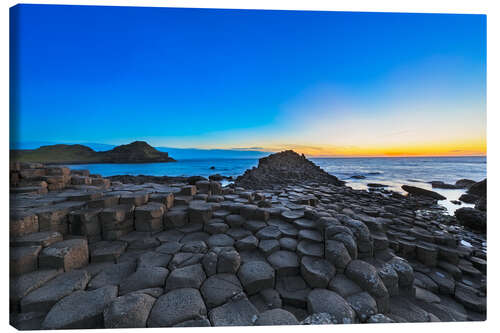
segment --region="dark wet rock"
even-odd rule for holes
[[[61,270],[40,270],[21,275],[15,278],[12,278],[10,282],[10,300],[11,306],[17,304],[21,299],[34,290],[40,287],[57,276],[64,272]]]
[[[103,327],[103,310],[117,297],[118,289],[116,286],[107,286],[91,291],[77,291],[62,299],[56,304],[51,309],[42,323],[42,329],[76,329],[99,328]]]
[[[268,310],[259,314],[257,320],[255,321],[255,325],[258,326],[285,325],[298,325],[299,323],[295,316],[291,313],[285,310],[281,309],[271,309],[273,310]]]
[[[168,276],[169,270],[165,268],[161,267],[150,266],[148,267],[142,267],[121,282],[119,286],[119,294],[122,295],[138,290],[158,287],[162,287],[164,285],[166,277]]]
[[[402,189],[411,194],[416,196],[420,196],[427,197],[438,200],[445,200],[446,198],[438,193],[433,191],[428,190],[417,187],[406,185],[402,185]]]
[[[383,282],[387,289],[390,296],[393,296],[398,295],[399,291],[399,284],[398,282],[399,278],[397,273],[392,266],[386,263],[382,267],[378,269],[378,273]]]
[[[10,313],[10,324],[14,327],[19,330],[40,330],[43,321],[47,313],[31,312],[26,313]]]
[[[170,255],[174,255],[180,251],[183,245],[181,243],[175,242],[171,241],[173,242],[166,242],[164,243],[160,246],[155,249],[155,251],[163,254]]]
[[[336,318],[332,315],[327,313],[316,313],[309,315],[307,318],[303,319],[300,323],[302,325],[327,325],[336,324],[337,322]]]
[[[10,253],[10,275],[18,275],[27,273],[38,270],[38,259],[42,246],[25,246],[23,247],[19,247],[11,248]],[[51,266],[45,264],[40,268],[45,269],[56,268],[63,268],[55,264]]]
[[[276,185],[293,184],[306,181],[313,181],[325,184],[331,184],[339,186],[345,184],[334,176],[329,174],[309,160],[293,151],[288,150],[265,157],[260,159],[258,167],[247,170],[243,175],[238,177],[235,182],[237,186],[253,189],[258,188],[269,188]]]
[[[151,311],[147,324],[148,327],[169,327],[190,320],[202,319],[206,315],[207,311],[202,297],[200,293],[197,289],[189,288],[182,288],[173,290],[160,297],[155,303]]]
[[[474,208],[482,211],[486,211],[487,209],[487,201],[486,197],[481,197],[476,203]]]
[[[210,277],[204,282],[200,289],[202,295],[205,301],[206,306],[209,308],[217,307],[225,303],[233,297],[241,293],[243,289],[238,279],[235,275],[229,274],[218,274]]]
[[[349,304],[356,313],[361,322],[365,322],[370,317],[378,312],[377,305],[376,301],[366,292],[360,292],[362,293],[355,294],[348,297],[346,299]]]
[[[334,266],[329,262],[323,259],[314,257],[304,256],[301,260],[301,273],[306,282],[313,288],[326,288],[331,280],[334,276],[336,271]]]
[[[467,203],[473,204],[477,202],[480,198],[479,196],[473,194],[463,193],[459,198],[460,201]]]
[[[366,185],[370,188],[382,188],[387,187],[389,186],[385,184],[373,183],[369,183]]]
[[[342,274],[338,274],[334,277],[333,277],[329,284],[328,289],[332,290],[340,295],[345,298],[354,294],[360,293],[362,290],[356,283]]]
[[[352,235],[346,232],[342,232],[335,234],[332,238],[332,240],[337,241],[343,243],[349,254],[352,260],[353,259],[357,259],[358,255],[358,246],[356,241]],[[373,236],[372,234],[372,238],[374,238]]]
[[[137,264],[137,266],[138,270],[142,268],[151,267],[167,267],[172,257],[172,255],[166,254],[159,252],[147,252],[139,257]]]
[[[438,289],[441,294],[446,294],[453,295],[455,290],[455,281],[451,275],[444,271],[439,269],[435,269],[427,275],[430,278],[438,285]]]
[[[261,229],[257,232],[255,236],[261,240],[273,239],[277,239],[276,240],[280,238],[282,234],[279,228],[271,225]]]
[[[170,242],[180,242],[180,241],[184,235],[184,233],[178,230],[169,230],[155,234],[155,236],[159,241],[163,243]]]
[[[223,250],[218,253],[217,268],[217,273],[223,273],[236,274],[241,264],[241,258],[238,252],[234,250]]]
[[[39,246],[46,247],[52,244],[63,240],[63,237],[61,233],[52,231],[47,231],[45,232],[37,232],[29,234],[16,238],[11,242],[11,246],[19,247],[34,246]]]
[[[280,296],[276,289],[265,289],[256,294],[253,295],[249,298],[253,305],[257,308],[259,312],[264,312],[268,310],[278,308],[282,308],[282,301]]]
[[[423,309],[409,299],[405,297],[399,296],[391,297],[390,302],[390,312],[389,316],[391,317],[395,316],[399,317],[408,322],[428,322],[430,318],[428,312]]]
[[[286,276],[298,274],[299,270],[299,261],[298,256],[293,252],[280,250],[270,255],[267,259],[276,271],[277,276]]]
[[[231,214],[232,215],[227,215],[225,218],[226,223],[232,228],[238,228],[242,226],[243,226],[246,221],[241,215]]]
[[[486,232],[486,216],[485,212],[473,208],[466,207],[455,210],[455,216],[459,222],[459,223],[472,229],[477,231]]]
[[[183,252],[177,252],[173,257],[168,266],[169,269],[171,270],[188,266],[200,263],[205,254],[201,253]]]
[[[240,251],[251,251],[256,249],[259,243],[259,241],[255,236],[251,235],[239,240],[236,242],[235,247]]]
[[[425,289],[424,289],[417,287],[415,289],[415,298],[418,300],[428,303],[440,303],[441,299],[435,294]]]
[[[456,188],[468,188],[477,182],[467,179],[459,179],[461,180],[457,180],[455,183]]]
[[[43,249],[39,257],[39,265],[41,269],[45,269],[56,268],[54,269],[62,268],[66,271],[68,271],[82,267],[88,264],[89,259],[87,239],[70,239],[64,241],[55,243]]]
[[[486,197],[487,193],[487,179],[485,179],[481,181],[474,184],[469,187],[467,192],[470,194],[477,195],[475,196],[482,197]]]
[[[209,318],[213,326],[246,326],[253,325],[258,316],[259,312],[252,304],[247,298],[240,299],[228,302],[223,305],[213,309],[209,313]]]
[[[231,228],[225,233],[229,236],[236,240],[239,240],[251,235],[252,235],[252,232],[248,230],[241,228]]]
[[[393,257],[388,263],[396,272],[398,276],[398,282],[399,286],[403,286],[403,287],[412,285],[414,280],[414,272],[412,267],[407,261],[403,259],[398,257]]]
[[[473,288],[464,285],[460,283],[456,285],[455,294],[455,299],[463,305],[467,309],[481,313],[486,313],[486,297],[478,295],[478,291]]]
[[[335,265],[336,268],[341,272],[345,271],[344,270],[351,261],[351,257],[348,251],[343,243],[338,241],[331,240],[327,240],[325,244],[326,244],[325,249],[325,258],[330,262]]]
[[[452,184],[448,184],[441,181],[432,181],[430,182],[433,188],[448,189],[455,189],[457,188],[456,185]]]
[[[309,230],[305,229],[307,230],[300,230],[298,234],[298,239],[301,240],[307,240],[317,242],[321,242],[323,241],[323,237],[321,233],[315,230]]]
[[[333,316],[334,320],[334,323],[341,324],[347,324],[354,323],[355,317],[355,313],[346,300],[336,293],[326,289],[313,289],[307,297],[308,309],[310,313],[327,313]]]
[[[276,288],[284,304],[288,305],[302,308],[306,308],[307,304],[307,296],[311,290],[311,289],[304,280],[301,276],[294,275],[296,276],[289,276],[277,277]]]
[[[206,242],[209,248],[216,247],[223,247],[227,246],[230,247],[234,245],[234,239],[224,234],[216,234],[209,237]]]
[[[206,253],[208,250],[207,242],[208,244],[208,238],[206,244],[205,242],[200,240],[196,241],[187,242],[183,244],[181,250],[182,252],[195,253]],[[216,243],[216,242],[217,241],[213,242]]]
[[[395,323],[393,322],[395,321],[381,313],[373,315],[365,322],[370,323]]]
[[[90,275],[85,271],[71,271],[58,276],[39,288],[30,293],[22,299],[20,304],[22,312],[39,312],[46,313],[62,298],[69,295],[75,291],[85,289],[90,279]]]
[[[299,210],[286,210],[282,212],[281,215],[285,221],[289,222],[293,222],[294,220],[303,218],[304,216],[304,212]]]
[[[229,229],[229,225],[226,225],[228,224],[222,222],[224,220],[220,220],[221,222],[210,222],[204,226],[204,231],[212,235],[217,234],[223,234]]]
[[[278,240],[272,239],[268,239],[264,240],[260,240],[258,247],[259,249],[265,257],[267,257],[281,249],[280,248],[280,244]]]
[[[190,223],[196,223],[205,224],[211,219],[212,215],[212,207],[210,204],[200,200],[195,200],[190,202],[188,210],[189,218]]]
[[[165,285],[165,290],[169,291],[170,290],[184,288],[194,288],[198,289],[206,279],[205,273],[201,264],[197,264],[179,268],[177,268],[172,271],[166,280]]]
[[[283,250],[292,251],[296,251],[298,242],[293,238],[284,237],[286,238],[282,238],[279,240],[280,248]]]
[[[194,319],[185,321],[175,325],[172,327],[210,327],[211,325],[210,321],[205,317],[203,317],[199,319]]]
[[[323,257],[324,255],[324,246],[322,242],[317,242],[306,240],[301,240],[297,245],[297,252],[302,258],[302,256],[306,256]]]
[[[366,177],[362,175],[354,175],[349,178],[356,179],[365,179]]]
[[[356,282],[362,289],[367,291],[376,297],[384,297],[388,296],[388,292],[385,286],[379,276],[375,268],[371,265],[364,261],[358,260],[352,260],[346,268],[345,273],[346,276]]]
[[[105,262],[109,261],[116,262],[120,256],[127,248],[127,243],[123,241],[102,241],[91,244],[89,247],[90,253],[90,260],[92,263]]]
[[[88,285],[89,290],[97,289],[106,286],[115,285],[119,285],[122,281],[135,272],[136,266],[135,262],[128,261],[126,262],[120,263],[112,265],[104,269],[91,280]]]
[[[252,262],[244,263],[240,268],[238,272],[238,276],[247,294],[251,295],[263,290],[271,288],[274,288],[275,276],[275,271],[270,265],[265,262],[259,261],[254,261]]]
[[[145,327],[151,310],[156,300],[155,298],[145,294],[139,293],[132,293],[117,298],[112,302],[109,305],[103,312],[104,324],[104,328],[140,328]]]

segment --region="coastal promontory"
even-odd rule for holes
[[[166,162],[175,162],[175,160],[169,156],[168,152],[162,152],[143,141],[136,141],[129,144],[121,145],[106,151],[96,151],[84,145],[76,144],[72,145],[62,144],[50,145],[31,150],[11,150],[11,158],[13,161],[26,162],[34,162],[50,164],[78,164],[101,163],[143,163]]]

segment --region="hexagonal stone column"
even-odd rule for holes
[[[147,324],[148,327],[170,327],[182,322],[194,319],[198,319],[202,316],[206,315],[207,311],[202,297],[197,289],[190,288],[174,289],[161,296],[155,303],[151,311]]]
[[[238,276],[242,284],[245,291],[248,295],[252,295],[266,289],[274,288],[275,278],[275,271],[270,265],[265,262],[261,261],[252,261],[243,264],[240,268],[238,272]]]
[[[89,254],[87,240],[81,239],[71,239],[61,242],[55,243],[50,246],[43,249],[39,257],[39,265],[41,269],[62,268],[66,271],[82,267],[87,265],[89,260]]]

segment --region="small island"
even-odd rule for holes
[[[134,141],[132,143],[118,146],[110,150],[104,151],[95,151],[89,147],[78,144],[70,145],[64,144],[48,145],[32,150],[11,150],[11,160],[18,162],[34,162],[48,164],[82,164],[105,163],[144,163],[167,162],[175,162],[175,159],[171,158],[167,152],[162,152],[151,146],[147,142],[141,141]]]

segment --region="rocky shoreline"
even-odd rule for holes
[[[486,235],[482,229],[442,213],[435,197],[354,190],[298,154],[285,152],[272,155],[227,186],[199,177],[183,178],[171,177],[106,179],[87,171],[48,167],[38,164],[11,164],[11,179],[17,180],[11,188],[10,237],[10,302],[11,324],[19,329],[103,328],[134,327],[225,326],[458,321],[486,320]]]

